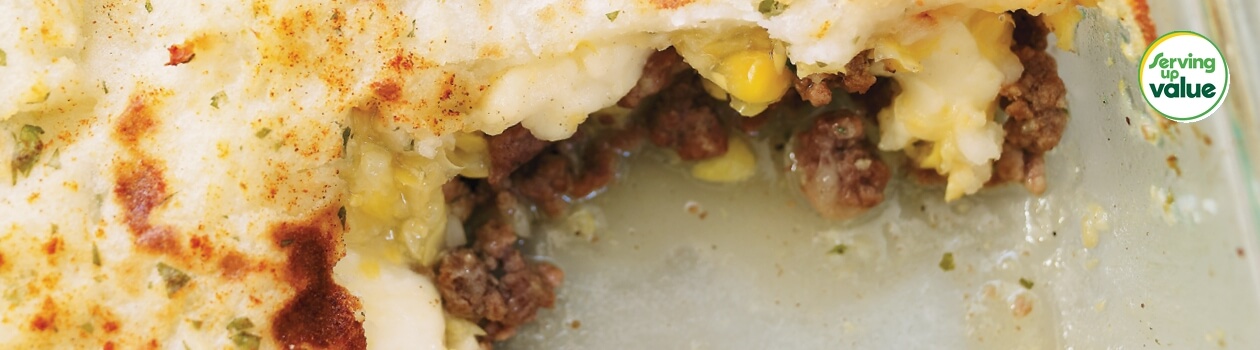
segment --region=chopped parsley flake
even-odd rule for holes
[[[416,20],[413,20],[412,23],[412,28],[410,32],[407,35],[408,38],[412,38],[416,37],[415,30],[416,32]]]
[[[15,185],[19,174],[27,177],[34,166],[44,148],[44,145],[39,137],[46,132],[41,127],[30,125],[24,125],[15,137],[17,144],[17,150],[11,164],[14,174],[12,178]]]
[[[838,244],[832,248],[829,252],[832,253],[839,255],[844,255],[848,248],[847,245],[843,244]]]
[[[255,326],[249,318],[245,317],[238,317],[233,319],[227,324],[226,328],[230,331],[234,333],[238,333],[252,329]]]
[[[1026,289],[1032,289],[1034,286],[1034,282],[1025,278],[1020,278],[1018,283]]]
[[[258,138],[264,138],[270,134],[272,130],[270,128],[266,128],[264,127],[256,132],[255,135]]]
[[[210,104],[213,108],[218,109],[221,104],[226,100],[226,96],[225,92],[221,91],[211,97],[211,101]]]
[[[260,337],[251,333],[243,332],[238,332],[230,337],[231,340],[236,347],[240,349],[254,350],[259,348],[260,342]]]
[[[101,259],[99,251],[95,242],[93,242],[92,249],[92,264],[96,266],[101,266]]]
[[[611,22],[611,21],[615,21],[619,15],[621,11],[613,11],[606,14],[606,18]]]
[[[346,224],[346,210],[344,206],[342,206],[339,210],[337,214],[338,217],[343,228]]]
[[[102,80],[101,85],[103,90],[105,94],[109,94],[109,90],[106,82]]]
[[[79,326],[80,330],[81,330],[85,333],[86,333],[90,334],[94,332],[94,325],[90,322],[85,322]]]
[[[150,0],[146,0],[145,4],[144,5],[145,10],[150,13],[153,11],[153,7]]]
[[[185,286],[191,281],[191,277],[187,274],[179,270],[164,263],[158,263],[156,267],[159,274],[165,283],[168,296],[173,295]]]
[[[954,258],[953,254],[951,252],[947,252],[943,254],[943,255],[939,263],[939,267],[944,271],[951,271],[955,269],[955,265]]]
[[[343,148],[346,148],[348,144],[348,140],[350,139],[352,135],[352,131],[350,127],[345,127],[342,132],[343,146]]]
[[[764,15],[771,17],[781,14],[786,8],[788,6],[776,0],[762,0],[758,6],[758,11]]]

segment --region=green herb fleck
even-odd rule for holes
[[[52,231],[50,232],[54,234],[58,233],[59,229],[59,226],[56,224],[51,224],[50,230]]]
[[[837,126],[836,129],[837,133],[842,136],[848,135],[847,134],[847,128],[844,126]]]
[[[619,15],[621,11],[617,10],[619,11],[613,11],[606,14],[606,18],[611,22],[611,21],[615,21]]]
[[[94,325],[90,322],[85,322],[79,326],[80,330],[84,332],[85,333],[89,333],[89,334],[94,332]]]
[[[238,317],[233,319],[227,324],[226,328],[230,331],[234,333],[238,333],[252,329],[255,326],[249,318],[245,317]]]
[[[786,8],[788,6],[776,0],[762,0],[758,6],[758,11],[764,15],[771,17],[781,14]]]
[[[7,54],[4,50],[0,49],[0,67],[7,66]]]
[[[256,132],[255,135],[258,138],[264,138],[270,134],[272,130],[269,128],[264,127]]]
[[[411,139],[408,144],[409,145],[405,146],[403,150],[406,152],[410,152],[415,150],[415,139]]]
[[[55,149],[53,153],[46,164],[50,167],[54,169],[61,169],[60,156],[60,149]]]
[[[203,322],[202,320],[189,320],[190,323],[194,329],[201,329]]]
[[[408,38],[412,38],[416,37],[415,30],[416,32],[416,20],[413,20],[412,23],[412,28],[410,32],[407,35]]]
[[[1018,283],[1026,289],[1032,289],[1034,286],[1034,282],[1025,278],[1020,278]]]
[[[951,271],[955,269],[954,257],[951,252],[947,252],[943,254],[943,255],[939,263],[939,267],[944,271]]]
[[[107,94],[109,93],[109,90],[106,82],[105,81],[101,81],[101,85],[104,93]]]
[[[93,242],[92,247],[92,264],[96,266],[101,266],[101,259],[99,251],[97,246],[95,242]]]
[[[245,332],[240,332],[231,336],[230,338],[237,348],[251,350],[258,349],[260,344],[260,336]]]
[[[159,262],[156,267],[158,272],[165,284],[169,296],[173,295],[185,286],[191,281],[191,277],[187,274],[179,270],[164,263]]]
[[[351,137],[352,136],[352,132],[351,128],[347,127],[345,127],[342,132],[343,146],[345,149],[348,145],[348,141]]]
[[[280,246],[282,247],[286,247],[292,244],[295,241],[292,239],[285,239],[280,242]]]
[[[832,248],[829,252],[838,255],[844,255],[848,248],[847,245],[843,244],[838,244]]]
[[[14,136],[17,142],[17,151],[14,158],[11,163],[14,174],[12,178],[15,185],[19,174],[27,177],[37,161],[44,147],[44,145],[39,137],[46,132],[41,127],[30,125],[24,125],[20,130],[18,134]]]
[[[343,228],[346,226],[346,210],[344,206],[341,206],[338,211],[337,215]]]
[[[153,7],[150,0],[146,0],[145,4],[144,5],[145,10],[150,13],[153,11]]]
[[[224,91],[220,91],[211,97],[211,101],[210,104],[213,108],[218,109],[222,103],[226,100],[226,95]]]

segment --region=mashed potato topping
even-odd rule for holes
[[[955,21],[943,21],[927,34],[913,33],[896,35],[876,46],[875,56],[893,60],[893,76],[903,91],[893,100],[893,105],[879,113],[881,129],[880,148],[886,150],[904,150],[919,167],[936,170],[947,178],[946,199],[950,200],[978,191],[991,176],[991,163],[1000,156],[1004,133],[1000,125],[993,120],[997,106],[994,98],[1002,85],[1014,82],[1023,70],[1018,58],[1005,48],[1010,47],[1013,22],[1005,14],[947,9],[925,14],[926,18],[956,17]]]
[[[1043,0],[778,0],[765,12],[760,0],[512,1],[452,0],[439,1],[259,0],[247,1],[39,0],[0,2],[0,140],[0,202],[0,274],[0,348],[261,348],[466,347],[479,329],[459,320],[445,328],[429,279],[410,268],[433,263],[446,243],[447,214],[440,186],[456,174],[479,178],[486,174],[481,133],[495,134],[518,122],[548,140],[568,137],[588,114],[612,104],[634,86],[646,56],[675,43],[692,64],[703,63],[702,73],[748,115],[781,98],[789,61],[800,75],[840,71],[857,53],[874,48],[905,91],[885,114],[884,149],[906,149],[917,163],[949,177],[948,198],[972,192],[984,181],[1002,135],[991,120],[996,89],[1019,71],[1002,49],[1009,25],[999,13],[1023,8],[1034,14],[1076,11],[1071,2]],[[1133,14],[1120,2],[1105,5],[1115,13]],[[728,30],[749,34],[731,42]]]

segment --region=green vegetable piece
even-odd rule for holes
[[[787,7],[787,5],[779,2],[776,0],[762,0],[758,6],[758,11],[764,15],[771,17],[781,14]]]
[[[191,276],[190,276],[182,271],[163,263],[159,262],[156,267],[165,284],[169,296],[173,295],[185,286],[191,281]]]
[[[231,340],[236,347],[240,349],[255,350],[259,348],[260,344],[260,336],[245,332],[238,332],[230,337]]]
[[[832,253],[839,255],[844,255],[848,248],[847,245],[843,244],[838,244],[828,252]]]
[[[1019,280],[1019,284],[1025,288],[1031,290],[1034,286],[1034,282],[1025,278],[1020,278]]]
[[[15,137],[17,145],[17,151],[11,165],[14,173],[13,182],[15,185],[19,174],[27,177],[39,158],[44,146],[40,137],[45,132],[42,128],[32,125],[24,125]]]
[[[226,96],[225,92],[221,91],[211,97],[211,102],[210,104],[213,108],[218,109],[222,103],[226,100]]]
[[[234,333],[238,333],[252,329],[255,326],[249,318],[245,317],[238,317],[233,319],[227,324],[226,328],[230,331]]]
[[[939,267],[944,271],[951,271],[955,269],[955,265],[954,258],[953,254],[951,252],[947,252],[943,254],[943,255],[939,263]]]
[[[96,266],[101,266],[101,259],[99,251],[95,242],[93,242],[92,249],[92,264]]]

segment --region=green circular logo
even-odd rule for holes
[[[1228,67],[1220,50],[1213,42],[1200,34],[1188,31],[1176,31],[1165,34],[1151,44],[1143,55],[1139,69],[1139,82],[1144,98],[1152,108],[1169,120],[1185,123],[1194,122],[1206,118],[1219,108],[1228,91],[1229,76]]]

